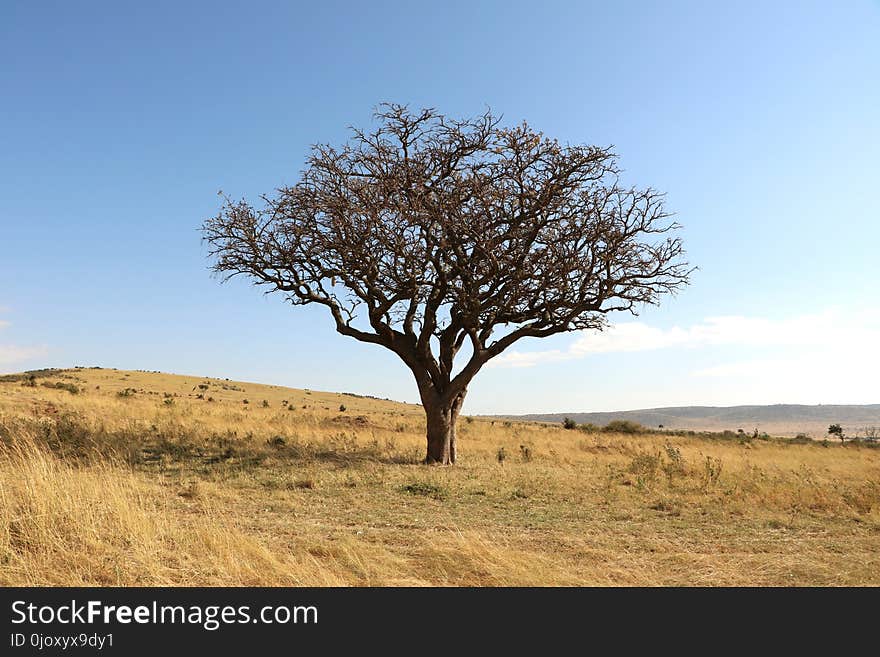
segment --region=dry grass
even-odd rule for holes
[[[865,446],[649,435],[588,434],[549,426],[477,419],[460,422],[462,463],[450,469],[417,465],[423,450],[423,421],[420,408],[375,399],[193,377],[93,369],[58,372],[32,382],[0,382],[0,584],[13,585],[875,585],[880,584],[880,450]],[[74,384],[80,392],[41,385],[45,382]],[[507,457],[501,464],[496,457],[502,447]]]

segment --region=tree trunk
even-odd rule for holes
[[[427,451],[425,459],[425,464],[453,465],[456,459],[456,422],[466,393],[462,392],[449,402],[439,399],[430,399],[423,402],[426,414],[427,426]]]

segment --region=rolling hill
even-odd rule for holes
[[[425,423],[421,407],[382,399],[198,376],[95,368],[78,368],[0,375],[0,586],[450,586],[877,585],[880,580],[880,448],[872,444],[717,436],[570,430],[554,424],[465,416],[459,424],[460,460],[455,467],[425,467]],[[663,408],[661,417],[725,423],[757,413]],[[802,423],[807,414],[796,408],[785,415],[765,416]],[[635,416],[639,421],[660,423],[656,416]]]
[[[786,436],[803,433],[817,437],[824,436],[830,424],[840,423],[848,435],[863,435],[866,428],[877,427],[880,432],[880,404],[864,405],[812,405],[779,404],[775,405],[751,405],[724,407],[696,406],[658,408],[612,412],[531,414],[505,417],[522,421],[561,422],[567,417],[581,424],[604,425],[613,420],[626,420],[636,422],[650,428],[655,428],[661,425],[668,429],[680,429],[702,431],[744,430],[749,433],[755,429],[775,435]]]

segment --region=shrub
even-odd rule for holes
[[[668,461],[663,464],[663,469],[670,482],[670,484],[675,474],[683,474],[685,471],[685,463],[682,455],[680,449],[668,443],[665,448],[666,454]]]
[[[845,437],[844,430],[840,424],[831,424],[828,429],[828,434],[834,436],[838,438],[844,443]]]
[[[722,469],[722,463],[721,459],[707,456],[705,461],[704,484],[707,490],[718,482]]]
[[[636,434],[645,432],[647,430],[641,424],[627,420],[613,420],[606,425],[603,429],[604,432],[615,433]]]
[[[511,499],[529,499],[529,493],[520,487],[515,487],[511,494]]]
[[[636,455],[631,462],[628,469],[630,473],[647,477],[653,479],[661,465],[661,460],[659,455],[654,455],[646,453],[642,453]]]
[[[286,444],[286,440],[280,435],[277,435],[267,441],[267,444],[277,449],[283,448]]]
[[[426,482],[415,482],[402,486],[401,491],[414,495],[430,497],[434,499],[441,500],[445,499],[445,493],[443,488],[434,484]]]
[[[263,408],[267,408],[269,407],[269,403],[267,400],[263,400],[262,402],[262,406]]]
[[[578,426],[577,422],[572,419],[568,417],[565,417],[562,424],[564,429],[569,430],[575,430]]]
[[[678,503],[674,500],[666,498],[660,498],[648,507],[653,510],[669,514],[673,516],[677,516],[681,514],[680,507]]]
[[[346,411],[346,407],[344,404],[340,404],[339,408],[339,412],[344,412]]]
[[[41,385],[44,387],[56,389],[66,390],[72,394],[78,394],[81,390],[75,385],[70,383],[56,382],[45,382]]]

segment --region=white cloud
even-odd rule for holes
[[[44,356],[49,352],[46,346],[23,346],[7,344],[0,344],[0,366],[6,366]],[[10,322],[4,320],[0,320],[0,330],[4,329],[10,326]]]
[[[792,359],[758,359],[722,364],[694,371],[690,374],[699,377],[716,377],[720,378],[737,377],[756,378],[771,375],[775,375],[782,371],[791,371],[799,362]]]
[[[27,347],[12,345],[0,345],[0,366],[9,365],[44,356],[49,352],[45,346]]]
[[[782,358],[758,359],[724,363],[691,372],[699,383],[701,389],[712,390],[720,394],[724,391],[731,395],[741,394],[746,390],[749,399],[764,400],[763,403],[793,401],[800,403],[879,403],[878,374],[880,370],[880,351],[872,344],[842,342],[821,348],[807,348],[797,356]]]
[[[804,315],[781,320],[739,316],[723,316],[706,318],[703,322],[688,327],[656,328],[640,322],[629,322],[616,324],[601,332],[582,332],[577,340],[566,350],[553,350],[529,352],[512,351],[497,358],[491,364],[497,367],[529,367],[544,363],[580,359],[593,354],[642,351],[675,348],[694,348],[718,345],[771,346],[797,346],[830,349],[843,345],[876,352],[880,343],[880,308],[846,314],[839,310],[833,309],[816,314]],[[703,376],[728,376],[720,373],[733,366],[726,365],[697,372]]]

